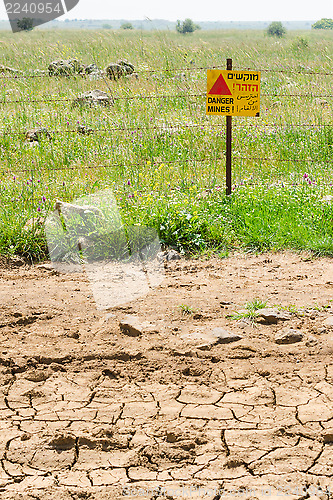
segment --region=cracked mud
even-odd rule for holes
[[[333,263],[328,259],[307,260],[303,255],[285,254],[253,256],[236,255],[224,260],[167,262],[165,281],[146,297],[106,313],[97,311],[86,278],[81,275],[60,275],[47,266],[11,268],[3,262],[0,268],[0,431],[0,498],[4,500],[99,500],[129,498],[153,499],[162,498],[280,498],[328,500],[333,497],[333,354]],[[288,320],[274,324],[252,323],[245,318],[238,321],[228,317],[256,297],[289,314]],[[139,336],[130,337],[118,326],[122,320],[132,316],[145,327]],[[287,329],[301,333],[298,343],[282,345],[274,340]],[[232,334],[227,343],[212,341],[212,331],[219,328]]]

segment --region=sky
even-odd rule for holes
[[[189,17],[196,21],[307,21],[316,20],[326,17],[333,18],[333,0],[212,0],[208,1],[198,0],[125,0],[120,1],[114,0],[79,0],[77,6],[60,19],[127,19],[131,20],[148,18],[153,19],[166,19],[172,21]],[[7,19],[4,1],[0,1],[0,19]]]

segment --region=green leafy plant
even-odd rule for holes
[[[275,36],[279,38],[283,37],[285,35],[286,31],[286,30],[282,24],[281,22],[273,22],[268,26],[267,30],[267,34],[270,36]]]
[[[312,28],[315,29],[324,29],[328,30],[329,29],[333,29],[333,19],[329,18],[323,18],[321,19],[312,25]]]
[[[235,313],[227,316],[227,318],[235,320],[248,319],[250,319],[252,323],[253,322],[255,321],[258,316],[258,310],[263,308],[267,306],[267,301],[264,302],[259,299],[255,298],[254,300],[245,304],[245,311]]]
[[[183,315],[193,315],[195,311],[196,310],[192,307],[185,304],[181,304],[179,307],[181,310]]]

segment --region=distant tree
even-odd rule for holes
[[[200,26],[195,24],[191,19],[188,18],[184,20],[186,21],[180,22],[182,21],[178,20],[176,26],[176,31],[179,33],[185,34],[187,33],[191,33],[198,29],[200,29]]]
[[[130,30],[134,29],[132,24],[129,22],[125,22],[119,27],[122,29],[126,30]]]
[[[33,19],[24,17],[23,19],[17,21],[17,26],[20,30],[25,31],[31,31],[33,28]]]
[[[110,24],[106,23],[104,23],[103,25],[102,23],[102,28],[105,29],[112,29],[112,26]]]
[[[282,24],[281,22],[273,22],[268,26],[267,30],[267,34],[270,36],[275,36],[280,38],[284,36],[286,32],[286,30]]]
[[[314,29],[333,29],[333,19],[327,18],[322,18],[322,19],[313,24],[312,27]]]

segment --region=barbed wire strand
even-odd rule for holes
[[[52,168],[35,168],[33,169],[35,173],[47,172],[50,173],[58,171],[76,170],[83,169],[107,169],[111,168],[128,167],[147,166],[149,161],[153,166],[164,165],[171,165],[177,163],[186,163],[191,162],[197,164],[202,163],[206,163],[210,161],[225,161],[225,155],[216,157],[206,157],[202,159],[188,158],[181,159],[160,161],[154,162],[150,159],[142,162],[137,162],[133,163],[129,162],[125,162],[112,164],[92,165],[83,165],[83,164],[72,166],[67,166]],[[241,160],[261,162],[261,161],[268,162],[297,163],[312,164],[332,164],[333,160],[331,159],[325,160],[312,158],[302,159],[288,159],[269,157],[250,157],[233,155],[233,161],[237,160]],[[18,172],[22,173],[27,172],[31,173],[32,168],[28,168],[24,169],[14,169],[0,170],[0,174],[14,174]]]
[[[206,97],[206,93],[200,93],[196,94],[190,94],[148,95],[120,96],[114,96],[110,102],[110,107],[113,101],[117,101],[126,100],[124,101],[137,100],[170,99],[182,99],[191,98]],[[84,106],[89,104],[75,102],[75,98],[74,98],[38,99],[6,100],[0,100],[0,105],[19,104],[53,103],[63,102],[64,103],[71,102],[77,106]],[[320,98],[324,99],[329,98],[333,98],[333,94],[324,95],[308,93],[304,94],[275,94],[263,93],[260,97],[275,97],[273,98],[292,97],[301,98],[306,97],[315,99],[316,98]]]
[[[85,125],[81,124],[75,129],[66,129],[50,130],[45,128],[45,132],[43,132],[43,127],[17,132],[13,132],[9,130],[5,131],[4,130],[0,131],[0,137],[25,136],[29,132],[41,135],[46,132],[51,135],[76,133],[80,135],[91,135],[95,133],[122,132],[133,133],[147,131],[160,132],[167,133],[171,131],[181,131],[194,128],[202,128],[204,132],[208,129],[225,129],[225,122],[214,124],[207,122],[203,122],[192,124],[178,124],[174,125],[166,122],[161,125],[152,126],[124,127],[112,127],[97,129],[99,128],[94,129]],[[244,123],[240,124],[234,124],[232,129],[238,129],[245,130],[249,128],[262,129],[268,128],[270,131],[274,132],[288,128],[306,128],[318,130],[333,127],[333,124],[292,124],[288,123],[279,125],[277,124],[259,124]],[[86,130],[80,131],[79,126]]]
[[[308,68],[297,70],[290,68],[277,69],[259,68],[250,68],[245,68],[233,69],[236,71],[253,71],[267,73],[291,74],[306,75],[333,76],[333,72],[318,71],[314,71]],[[214,69],[224,70],[226,65],[213,65],[211,66],[195,66],[191,67],[169,68],[143,69],[139,69],[137,70],[139,74],[176,73],[181,72],[204,71]],[[68,75],[62,74],[56,75],[48,74],[25,74],[17,73],[13,74],[12,73],[8,75],[4,74],[0,75],[0,79],[15,79],[52,78],[52,79],[59,78],[67,78],[72,77],[89,78],[90,74],[88,73],[73,73]],[[47,72],[49,70],[39,70]]]

